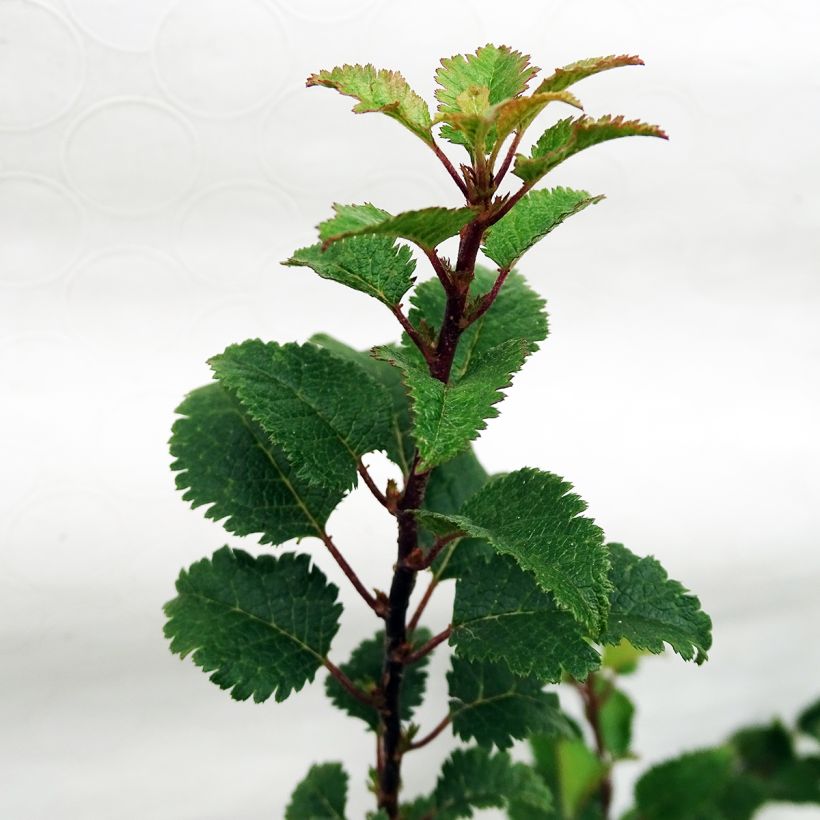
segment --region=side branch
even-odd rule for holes
[[[440,644],[448,639],[453,628],[449,625],[445,630],[435,636],[422,646],[416,651],[406,656],[404,660],[405,666],[416,662],[434,650]]]
[[[510,272],[510,267],[499,269],[499,274],[490,291],[484,295],[476,309],[469,315],[465,321],[465,326],[469,326],[477,320],[491,307]]]
[[[496,186],[500,184],[507,172],[511,164],[520,143],[522,136],[522,132],[517,132],[499,169],[494,178],[494,183]]]
[[[439,578],[435,575],[431,580],[419,604],[407,626],[408,632],[412,633],[417,627],[421,617],[435,590],[439,582]]]
[[[391,306],[391,311],[397,319],[408,336],[419,350],[429,365],[433,361],[434,355],[430,345],[419,333],[417,329],[412,325],[407,317],[403,312],[399,305]]]
[[[411,743],[406,747],[408,751],[417,749],[425,746],[438,737],[441,733],[450,723],[453,717],[448,713],[436,726],[433,730],[423,737],[418,740]]]
[[[429,261],[440,281],[446,293],[452,292],[453,288],[453,283],[449,273],[435,250],[422,248]]]
[[[384,618],[384,607],[379,605],[375,597],[369,593],[355,572],[335,545],[329,534],[322,532],[321,539],[334,559],[360,595],[370,608],[380,617]]]
[[[468,198],[468,191],[464,182],[459,176],[449,159],[444,153],[438,144],[434,142],[432,144],[432,149],[447,171],[454,181],[465,198]]]
[[[352,696],[361,703],[374,709],[378,709],[378,705],[372,697],[357,687],[344,672],[340,669],[327,658],[324,658],[322,662],[325,667],[329,672],[345,689]]]
[[[371,492],[374,497],[378,500],[381,505],[390,510],[390,507],[385,494],[378,488],[369,472],[361,460],[360,458],[357,463],[357,469],[365,484]]]

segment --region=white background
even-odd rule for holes
[[[232,539],[182,502],[173,488],[166,445],[174,408],[185,391],[209,379],[205,358],[246,337],[298,341],[321,329],[362,348],[397,336],[392,317],[376,302],[277,261],[309,242],[332,201],[372,201],[388,210],[458,202],[454,187],[423,144],[386,117],[350,115],[351,100],[303,84],[308,73],[349,60],[397,68],[430,100],[436,59],[493,40],[527,50],[545,70],[585,56],[639,52],[648,64],[591,78],[576,88],[590,114],[622,113],[664,125],[672,140],[620,139],[574,158],[555,173],[553,181],[608,195],[604,202],[569,221],[527,257],[522,268],[549,303],[552,337],[526,367],[477,449],[491,471],[535,465],[569,477],[612,539],[655,556],[698,594],[716,622],[712,660],[700,669],[670,657],[650,660],[626,686],[640,703],[635,745],[645,762],[623,766],[618,801],[646,762],[720,739],[738,723],[788,717],[820,692],[818,504],[820,305],[819,248],[820,6],[813,2],[431,2],[206,0],[0,0],[0,356],[2,379],[0,530],[0,816],[10,819],[251,820],[282,817],[290,788],[314,760],[343,759],[351,772],[350,817],[361,817],[369,804],[363,783],[373,744],[362,728],[327,708],[320,684],[280,705],[235,704],[191,664],[170,656],[160,630],[178,569]],[[369,584],[386,586],[393,548],[390,523],[368,496],[357,492],[331,517],[330,530]],[[451,741],[446,738],[405,765],[408,794],[428,790]],[[339,660],[374,627],[345,588],[348,610],[333,653]],[[419,715],[428,728],[442,715],[444,656],[434,662],[433,704]],[[333,580],[340,575],[315,542],[303,545]],[[443,592],[428,619],[443,627],[449,592]],[[818,811],[774,807],[766,817],[818,816]]]

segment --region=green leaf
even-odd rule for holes
[[[319,244],[298,250],[283,265],[309,267],[322,277],[336,281],[367,294],[392,307],[397,306],[406,292],[413,286],[415,262],[408,246],[394,244],[388,236],[356,236],[330,245],[325,249]]]
[[[605,116],[598,119],[583,117],[572,120],[562,120],[548,129],[534,145],[529,158],[519,154],[516,158],[513,173],[527,183],[534,183],[552,169],[571,156],[589,147],[612,139],[629,136],[653,136],[667,139],[667,135],[657,126],[634,120],[626,120],[621,116]]]
[[[300,479],[329,489],[346,490],[355,485],[357,478],[357,460],[366,453],[382,448],[390,433],[391,403],[386,389],[375,381],[361,368],[313,345],[265,343],[256,339],[231,346],[209,361],[219,382],[241,401],[244,409],[286,454]]]
[[[608,544],[612,566],[611,575],[612,588],[609,619],[600,641],[607,644],[615,644],[625,637],[636,648],[658,653],[664,651],[664,643],[668,643],[685,661],[694,659],[697,664],[705,662],[711,643],[711,618],[700,609],[700,602],[678,582],[669,578],[661,565],[652,557],[638,558],[622,545]]]
[[[486,426],[486,419],[497,417],[498,413],[494,406],[503,399],[502,390],[510,386],[512,376],[522,365],[529,351],[528,342],[514,338],[472,359],[469,369],[457,382],[446,384],[432,377],[416,358],[403,349],[384,347],[375,350],[376,355],[400,369],[411,397],[413,433],[421,459],[420,470],[429,469],[449,460],[465,450]]]
[[[598,654],[585,640],[581,627],[571,615],[557,607],[551,595],[539,588],[532,575],[523,572],[510,557],[497,556],[489,562],[478,562],[457,582],[451,641],[460,656],[470,660],[504,662],[515,675],[557,683],[565,671],[580,681],[601,663]]]
[[[611,55],[604,57],[584,59],[556,69],[553,74],[541,81],[533,94],[561,91],[585,78],[609,69],[632,65],[644,65],[643,61],[639,57],[632,55]]]
[[[430,113],[426,102],[412,90],[400,73],[384,69],[378,70],[371,64],[365,65],[345,65],[311,75],[306,82],[307,86],[322,86],[338,90],[342,94],[359,100],[352,110],[356,113],[381,112],[398,121],[428,144],[433,144]]]
[[[632,736],[632,723],[635,709],[631,701],[622,691],[615,689],[609,681],[599,677],[595,679],[596,690],[601,702],[599,713],[600,728],[603,741],[606,748],[615,760],[621,759],[629,756]]]
[[[548,810],[551,806],[551,795],[547,787],[524,764],[514,763],[506,752],[491,754],[483,748],[456,749],[445,762],[432,798],[436,820],[448,820],[473,816],[473,808],[503,807],[513,800],[521,801],[536,809]]]
[[[805,734],[811,736],[820,742],[820,699],[801,712],[797,721],[797,726],[800,731]]]
[[[602,665],[619,675],[629,675],[636,671],[640,658],[647,654],[645,651],[636,649],[628,640],[623,639],[615,645],[607,645],[603,647],[602,660]]]
[[[406,239],[426,250],[432,250],[443,241],[458,234],[461,229],[475,217],[476,209],[469,207],[451,209],[437,206],[419,210],[407,211],[394,216],[368,203],[361,205],[333,205],[336,216],[319,224],[319,235],[325,245],[348,237],[372,234]]]
[[[514,132],[523,133],[537,116],[552,102],[562,102],[579,109],[584,109],[579,100],[571,93],[565,91],[537,93],[527,97],[521,97],[505,101],[496,107],[494,138],[498,149],[507,137]]]
[[[462,333],[454,360],[451,376],[454,381],[463,376],[474,358],[511,339],[525,339],[531,352],[538,350],[538,343],[547,337],[548,327],[543,298],[529,287],[524,277],[514,271],[508,275],[491,308]],[[437,334],[445,311],[446,295],[438,279],[432,279],[419,284],[411,298],[412,308],[409,315],[411,322],[418,327],[426,325]],[[477,265],[470,289],[470,298],[474,304],[494,286],[498,273]],[[406,337],[403,343],[408,350],[412,344]]]
[[[299,783],[294,791],[285,814],[286,820],[344,820],[347,795],[348,777],[340,763],[327,763],[312,766],[304,779]]]
[[[213,672],[209,679],[224,689],[230,689],[233,699],[244,700],[252,696],[256,702],[266,701],[272,694],[280,702],[313,678],[322,664],[338,627],[342,607],[336,600],[338,591],[310,561],[308,556],[288,553],[276,558],[265,554],[256,558],[243,551],[223,547],[209,559],[202,559],[181,573],[176,583],[177,597],[165,605],[165,636],[171,640],[171,650],[183,658],[192,653],[193,661],[206,672]]]
[[[717,805],[732,776],[732,752],[726,746],[689,753],[653,767],[638,780],[635,791],[639,817],[643,820],[692,820],[696,818],[707,820],[721,820],[722,816]]]
[[[223,524],[228,531],[240,536],[261,534],[260,543],[280,544],[292,538],[322,535],[329,515],[343,497],[343,492],[324,489],[300,479],[280,448],[274,445],[266,434],[243,410],[240,404],[215,382],[191,392],[176,410],[183,417],[175,421],[170,443],[177,488],[185,491],[183,497],[194,508],[208,504],[206,516],[216,521],[224,519]]]
[[[602,200],[602,196],[590,196],[586,191],[577,191],[565,188],[555,188],[535,191],[526,195],[497,223],[486,233],[482,248],[485,254],[501,268],[508,269],[518,261],[522,255],[567,218]]]
[[[377,382],[386,388],[390,396],[391,408],[388,437],[378,449],[385,449],[389,458],[401,468],[404,474],[408,474],[415,447],[411,434],[410,411],[409,400],[401,378],[400,372],[392,366],[373,357],[370,350],[358,351],[326,334],[316,334],[308,340],[313,344],[326,349],[336,357],[350,361],[362,368]]]
[[[543,684],[535,678],[523,678],[512,674],[506,666],[497,663],[473,662],[453,656],[451,670],[448,675],[453,731],[464,740],[474,739],[480,746],[489,747],[495,745],[502,750],[512,745],[514,739],[521,739],[535,732],[566,734],[570,729],[559,707],[557,695],[543,691]]]
[[[425,527],[449,524],[451,531],[460,531],[489,542],[499,553],[512,556],[521,567],[532,575],[541,589],[552,593],[556,601],[596,634],[606,623],[611,586],[608,579],[609,557],[603,542],[603,532],[593,521],[580,515],[586,508],[585,502],[570,491],[573,486],[554,474],[526,468],[490,480],[468,500],[458,515],[443,516],[420,512],[419,519]]]
[[[381,631],[375,637],[363,641],[353,652],[349,660],[339,667],[361,690],[373,694],[380,684],[384,654],[384,635]],[[406,721],[411,719],[414,709],[423,702],[427,673],[426,669],[430,656],[426,656],[406,668],[402,684],[401,709],[401,720]],[[375,709],[369,708],[351,696],[334,677],[328,676],[325,685],[327,695],[336,707],[365,722],[375,731],[378,727],[379,717]],[[413,640],[414,646],[421,646],[431,638],[432,634],[424,628],[415,629]]]

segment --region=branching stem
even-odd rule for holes
[[[467,327],[476,321],[491,307],[510,272],[510,267],[499,269],[499,274],[491,289],[482,299],[480,303],[470,316],[465,320]]]
[[[345,689],[349,694],[361,703],[373,709],[377,709],[377,702],[369,695],[357,687],[347,676],[347,675],[327,658],[323,658],[323,664],[329,672]]]
[[[443,730],[451,723],[452,717],[449,713],[437,724],[435,728],[426,735],[408,745],[408,751],[424,747],[440,735]]]
[[[584,683],[575,682],[576,687],[580,694],[584,705],[584,713],[592,731],[595,743],[596,753],[598,757],[607,769],[598,789],[598,795],[604,820],[608,819],[612,800],[613,788],[610,769],[611,765],[611,760],[605,744],[601,723],[601,708],[606,700],[607,694],[601,695],[596,691],[596,685],[599,679],[592,672]]]
[[[355,572],[335,545],[330,535],[325,532],[321,532],[321,539],[334,559],[360,595],[370,608],[380,617],[384,617],[382,609],[374,596],[370,594]]]
[[[419,604],[407,626],[407,630],[412,633],[417,627],[421,617],[435,590],[439,582],[438,576],[433,576]]]
[[[415,663],[433,651],[438,645],[447,640],[450,636],[453,628],[449,626],[444,630],[435,636],[417,650],[405,657],[404,662],[407,665]]]
[[[385,494],[378,488],[366,467],[360,459],[357,463],[357,469],[365,484],[371,492],[374,497],[378,500],[380,504],[389,510],[389,505]]]
[[[429,364],[433,361],[433,352],[429,343],[425,340],[403,312],[399,305],[391,306],[391,310],[408,336],[416,346]]]
[[[434,152],[458,187],[462,194],[467,198],[468,194],[467,188],[464,182],[460,177],[449,159],[436,142],[432,142],[432,147]]]

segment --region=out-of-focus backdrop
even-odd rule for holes
[[[205,360],[234,341],[256,336],[285,341],[324,331],[363,348],[397,336],[392,318],[377,302],[278,261],[312,240],[332,201],[371,201],[389,210],[458,202],[454,187],[424,145],[386,117],[351,115],[351,100],[303,84],[308,73],[346,61],[399,69],[431,101],[436,60],[493,41],[526,50],[545,71],[582,57],[638,52],[648,65],[605,73],[576,87],[590,114],[621,113],[664,125],[672,140],[628,139],[600,146],[562,165],[551,181],[606,194],[606,201],[569,221],[526,257],[522,270],[548,301],[552,336],[525,368],[476,450],[492,472],[533,464],[570,478],[612,540],[657,557],[700,596],[715,623],[713,658],[700,669],[671,656],[652,659],[624,686],[639,703],[635,745],[644,760],[621,767],[618,806],[645,763],[720,739],[738,723],[792,715],[820,691],[818,502],[820,309],[819,6],[814,2],[597,0],[581,3],[280,0],[0,0],[0,480],[0,816],[9,820],[258,820],[282,817],[290,789],[314,760],[342,759],[351,771],[350,817],[362,817],[370,801],[363,782],[373,749],[363,728],[328,708],[319,684],[280,704],[234,703],[191,664],[172,657],[162,636],[162,603],[171,597],[178,568],[236,539],[183,503],[174,490],[166,444],[175,406],[186,391],[210,379]],[[329,528],[369,584],[384,584],[394,553],[390,523],[366,493],[355,492],[334,515]],[[408,794],[429,788],[453,740],[446,738],[405,765]],[[348,609],[333,653],[340,659],[374,627],[345,587]],[[433,662],[433,704],[419,713],[428,728],[444,708],[444,656]],[[818,811],[773,806],[762,817],[818,817]],[[304,544],[332,580],[343,580],[316,543]],[[449,590],[429,609],[431,624],[444,624]]]

